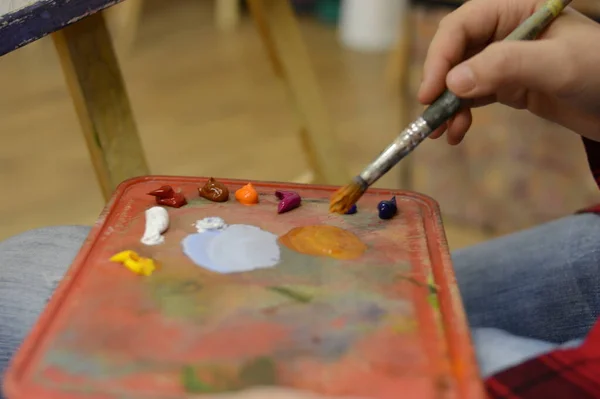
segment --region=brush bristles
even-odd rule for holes
[[[329,210],[333,213],[343,214],[347,213],[354,204],[358,201],[365,191],[364,185],[363,185],[356,181],[352,181],[351,183],[339,189],[332,197],[330,201],[330,205]]]

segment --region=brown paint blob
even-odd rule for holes
[[[248,184],[239,189],[235,192],[235,196],[236,200],[245,205],[250,205],[257,204],[259,201],[257,192],[254,188],[250,182]]]
[[[298,227],[279,237],[279,241],[284,245],[291,249],[304,254],[316,256],[328,256],[333,258],[346,260],[358,258],[366,251],[367,247],[356,235],[348,231],[334,226],[324,225],[315,225],[311,226]]]
[[[204,198],[214,202],[226,202],[229,198],[229,191],[227,187],[223,184],[217,181],[211,177],[202,188],[199,189],[199,195]]]

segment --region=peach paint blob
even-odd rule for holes
[[[298,227],[279,237],[279,242],[289,248],[298,252],[309,255],[318,256],[326,256],[338,259],[346,260],[359,258],[367,249],[366,245],[353,233],[343,229],[334,226],[324,225],[315,225],[311,226]]]
[[[235,193],[235,197],[237,201],[245,205],[250,205],[257,204],[259,201],[257,192],[250,182],[248,184],[239,189]]]

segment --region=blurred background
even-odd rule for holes
[[[254,23],[243,1],[219,0],[127,0],[106,13],[150,170],[154,174],[210,176],[261,180],[294,181],[308,169],[298,136],[298,125],[283,85],[275,76]],[[578,136],[522,112],[492,106],[475,111],[475,124],[466,142],[452,148],[443,141],[428,141],[380,183],[378,187],[411,189],[430,195],[440,203],[451,248],[457,248],[565,215],[598,199]],[[415,100],[425,54],[438,22],[461,1],[353,0],[296,0],[292,3],[346,168],[354,176],[395,137],[406,124],[423,109]],[[0,198],[0,239],[40,226],[63,224],[93,224],[103,207],[103,201],[52,40],[46,37],[0,58],[0,131],[4,138],[0,147],[0,181],[4,190]],[[600,16],[600,1],[574,0],[574,6],[593,17]]]

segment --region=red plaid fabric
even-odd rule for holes
[[[486,380],[486,388],[491,399],[583,399],[600,398],[600,320],[598,320],[581,347],[574,349],[565,349],[557,350],[530,360],[512,368],[499,373]],[[583,138],[584,143],[591,171],[597,184],[600,188],[600,143]],[[581,211],[600,213],[600,204]]]

